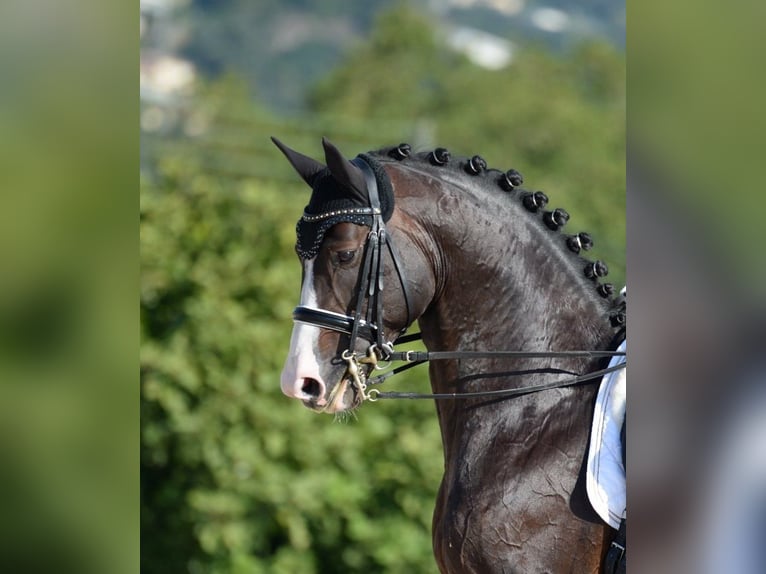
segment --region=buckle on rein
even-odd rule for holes
[[[382,352],[376,344],[372,344],[367,350],[365,355],[360,357],[349,350],[344,350],[340,357],[347,362],[346,372],[350,377],[355,391],[362,397],[362,401],[368,400],[371,402],[375,402],[380,391],[376,389],[367,390],[367,378],[359,365],[368,364],[372,365],[373,370],[384,370],[390,365],[390,361],[385,361],[385,364],[381,364],[381,360],[390,355],[393,351],[393,345],[390,343],[384,343]]]

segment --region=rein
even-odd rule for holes
[[[596,381],[602,376],[626,367],[626,361],[610,367],[560,380],[527,387],[486,391],[427,394],[402,392],[382,392],[377,389],[367,390],[368,385],[376,385],[405,370],[435,360],[506,358],[558,358],[573,357],[592,358],[625,356],[625,352],[611,351],[440,351],[394,351],[394,342],[384,340],[382,299],[383,283],[383,247],[388,249],[402,289],[407,315],[406,326],[413,321],[407,284],[397,252],[386,232],[381,210],[377,181],[371,167],[361,158],[356,158],[351,162],[363,172],[367,186],[370,204],[369,208],[354,208],[353,213],[372,215],[372,222],[365,246],[364,259],[360,268],[359,295],[354,315],[350,316],[322,309],[299,306],[293,312],[294,321],[346,334],[350,337],[349,347],[340,356],[345,362],[355,390],[363,399],[372,402],[382,399],[431,399],[508,398],[556,388],[563,388]],[[392,361],[402,361],[406,364],[368,380],[360,366],[370,364],[373,370],[385,370]],[[398,344],[420,340],[420,333],[405,335],[406,327],[399,332]],[[357,354],[354,350],[359,337],[370,343],[365,354]],[[343,213],[336,211],[327,214],[311,216],[312,221]],[[530,369],[523,373],[550,372],[552,368]],[[368,300],[366,315],[362,313],[365,300]],[[381,360],[389,364],[380,367]],[[553,369],[563,373],[568,371]]]
[[[403,392],[382,392],[377,389],[372,389],[368,392],[367,400],[374,402],[381,399],[447,399],[490,398],[509,398],[551,389],[569,387],[583,383],[596,381],[602,376],[627,367],[624,362],[615,366],[595,371],[590,373],[552,382],[526,387],[488,391],[441,393],[431,394]]]

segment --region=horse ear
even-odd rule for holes
[[[324,148],[327,165],[334,179],[350,192],[353,196],[361,202],[366,204],[369,199],[365,178],[362,171],[343,156],[341,152],[326,138],[323,137],[322,142]]]
[[[272,136],[271,139],[276,146],[280,149],[296,171],[304,180],[308,185],[312,187],[318,174],[327,168],[323,164],[288,147],[275,137]]]

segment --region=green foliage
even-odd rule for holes
[[[311,106],[317,111],[357,118],[419,118],[442,92],[442,76],[449,74],[451,66],[464,61],[452,52],[442,50],[436,37],[436,33],[425,16],[403,5],[398,9],[383,13],[378,19],[369,39],[351,50],[343,65],[320,81],[309,98]]]

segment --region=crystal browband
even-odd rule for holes
[[[367,207],[368,208],[352,208],[335,210],[315,215],[304,213],[301,219],[307,222],[314,222],[340,215],[368,215],[379,214],[381,213],[380,209],[375,209]]]

